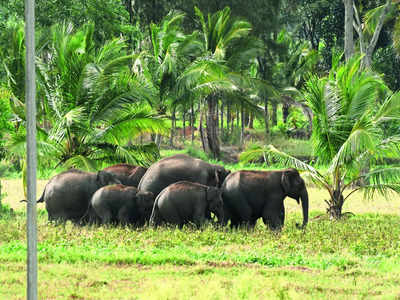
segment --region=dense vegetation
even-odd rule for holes
[[[71,166],[91,171],[119,162],[148,166],[161,157],[179,151],[226,166],[230,170],[294,167],[300,169],[309,186],[320,186],[328,192],[315,201],[324,202],[330,219],[341,219],[346,202],[361,190],[365,199],[380,199],[392,192],[400,193],[400,62],[400,18],[398,1],[386,0],[297,0],[211,1],[207,0],[147,1],[122,0],[52,1],[36,0],[36,41],[38,174],[45,179]],[[368,295],[394,297],[383,290],[398,287],[398,216],[364,214],[335,223],[323,218],[311,223],[307,231],[295,231],[292,213],[283,232],[277,235],[268,231],[260,223],[253,232],[208,228],[198,231],[188,228],[182,230],[164,229],[156,233],[151,229],[105,228],[47,227],[44,211],[39,213],[39,260],[47,266],[60,263],[68,274],[69,265],[87,263],[89,268],[136,264],[153,267],[147,274],[158,279],[165,272],[158,267],[183,265],[200,277],[193,280],[199,285],[216,280],[214,287],[223,287],[215,298],[257,298],[272,294],[279,299],[302,297],[364,297]],[[25,44],[23,1],[0,1],[0,177],[24,177],[26,151],[25,92],[24,88]],[[0,295],[11,296],[6,289],[15,286],[24,255],[24,215],[21,211],[11,212],[7,206],[1,206],[0,260],[16,269],[12,278],[0,282]],[[259,276],[269,274],[262,266],[283,268],[288,266],[340,273],[338,277],[319,278],[326,281],[338,281],[341,275],[343,287],[315,284],[311,289],[306,282],[314,277],[281,269],[284,283],[268,286],[268,292],[258,290]],[[232,295],[233,276],[243,272],[243,289]],[[86,299],[83,287],[76,292],[66,291],[63,298]],[[106,286],[108,279],[90,279],[87,285]],[[305,281],[292,289],[287,287],[294,276]],[[385,287],[384,270],[394,272]],[[367,283],[373,277],[380,278],[378,285],[372,287]],[[0,182],[0,204],[5,191]],[[209,299],[208,295],[198,291],[195,295]],[[177,297],[189,298],[194,295],[182,293]],[[142,289],[139,298],[149,296]],[[121,288],[120,284],[113,282],[112,287]],[[361,287],[357,289],[357,279],[361,280]],[[311,210],[311,216],[322,213]],[[165,294],[175,297],[167,288]],[[145,282],[151,290],[155,286]]]

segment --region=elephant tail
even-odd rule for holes
[[[46,186],[42,194],[39,199],[38,199],[36,203],[43,203],[44,202],[44,198],[46,190]],[[27,202],[26,199],[25,201]]]
[[[154,203],[152,211],[149,222],[149,225],[155,227],[161,223],[161,218],[159,210],[157,198],[156,201]]]
[[[44,202],[44,198],[45,192],[44,190],[41,196],[36,202],[37,203],[42,203]],[[21,200],[20,201],[20,202],[24,202],[28,203],[28,200],[27,199],[23,199]]]

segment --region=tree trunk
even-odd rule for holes
[[[249,112],[249,117],[248,128],[253,129],[254,129],[254,114],[253,112]]]
[[[272,105],[272,119],[271,117],[272,126],[276,126],[277,124],[277,103],[273,102]]]
[[[217,126],[216,107],[217,103],[216,95],[214,94],[210,94],[212,95],[207,96],[207,100],[208,110],[206,124],[207,138],[208,144],[210,151],[213,156],[214,159],[219,159],[220,157],[220,147],[218,138],[217,133]]]
[[[216,124],[216,132],[218,137],[219,135],[219,102],[220,101],[216,100],[216,111],[215,115],[216,117],[216,121],[215,126]]]
[[[133,25],[133,21],[134,15],[132,4],[132,0],[124,0],[125,7],[128,12],[129,16],[129,22],[132,26]]]
[[[176,124],[176,115],[175,117],[176,112],[176,108],[175,105],[172,109],[172,117],[171,115],[172,123],[170,137],[170,142],[169,140],[170,147],[173,147],[173,142],[175,130]]]
[[[336,189],[333,193],[332,197],[329,201],[325,201],[328,205],[327,213],[331,219],[337,220],[341,218],[343,214],[342,215],[342,210],[344,202],[344,198],[342,193],[340,193],[340,190]]]
[[[245,119],[245,112],[243,102],[241,105],[241,113],[240,111],[241,117],[241,123],[240,140],[240,146],[242,147],[244,143],[244,135]]]
[[[186,121],[185,117],[186,113],[185,115],[185,109],[184,107],[183,116],[182,114],[183,124],[183,138],[185,142],[186,138],[186,131],[185,129],[186,125]]]
[[[386,0],[386,4],[385,5],[382,13],[380,17],[372,38],[366,50],[365,57],[364,55],[363,62],[363,66],[368,68],[371,66],[372,62],[372,56],[376,46],[379,36],[380,33],[382,29],[385,18],[389,11],[390,7],[392,3],[392,0]]]
[[[231,113],[231,105],[229,101],[227,103],[227,108],[226,121],[226,125],[227,131],[229,134],[230,129]]]
[[[353,56],[354,52],[353,28],[353,0],[343,0],[344,2],[345,10],[345,14],[344,35],[345,35],[344,40],[344,44],[345,50],[344,48],[346,62],[347,61]]]
[[[286,103],[283,103],[282,109],[282,113],[283,123],[286,124],[288,119],[289,113],[290,104]]]
[[[224,104],[225,103],[221,102],[220,118],[220,135],[221,135],[225,132],[223,131],[224,125]]]
[[[190,118],[191,134],[191,142],[193,146],[194,140],[194,122],[195,124],[194,115],[194,110],[193,101],[191,101],[191,107]]]
[[[201,100],[199,103],[199,114],[200,112],[199,128],[200,136],[202,144],[203,150],[205,152],[207,152],[207,146],[205,137],[205,133],[203,127],[203,111],[201,107]]]
[[[236,119],[237,117],[236,122],[236,126],[239,130],[240,126],[240,118],[241,110],[237,109],[236,112]]]
[[[269,135],[270,131],[269,126],[269,119],[268,102],[268,98],[269,97],[265,96],[264,101],[264,116],[265,126],[265,130],[266,136]]]

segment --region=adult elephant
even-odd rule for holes
[[[223,167],[218,165],[210,164],[200,159],[195,158],[182,154],[164,158],[150,166],[150,167],[142,178],[138,186],[139,190],[144,190],[152,192],[156,196],[166,187],[178,181],[186,181],[198,183],[209,186],[213,186],[220,187],[226,177],[231,172]]]
[[[221,197],[221,191],[219,188],[207,186],[197,183],[185,181],[180,181],[170,185],[161,191],[155,200],[152,213],[150,219],[150,224],[154,226],[166,223],[177,225],[181,228],[184,224],[193,223],[200,227],[208,219],[208,215],[213,212],[221,223],[223,220],[223,201]]]
[[[285,211],[284,204],[284,200],[287,196],[294,199],[300,204],[301,200],[303,215],[303,221],[302,225],[297,227],[304,228],[308,221],[308,208],[309,204],[308,193],[304,181],[297,170],[292,168],[290,169],[271,171],[239,171],[232,173],[226,178],[222,188],[222,194],[224,202],[225,224],[230,218],[232,228],[244,223],[249,226],[254,227],[258,218],[262,217],[265,224],[274,230],[279,229],[284,225]]]
[[[144,191],[140,191],[135,187],[119,184],[115,185],[109,185],[101,188],[94,193],[90,202],[88,212],[93,211],[97,217],[99,217],[102,224],[109,224],[111,223],[116,224],[141,226],[145,224],[145,222],[149,220],[152,210],[154,202],[154,195],[150,192]]]
[[[136,166],[128,164],[117,164],[104,168],[103,170],[114,174],[120,181],[124,185],[137,187],[138,186],[141,179],[147,170],[147,168],[140,166]]]
[[[85,222],[86,220],[81,220],[87,210],[89,202],[93,194],[101,187],[111,184],[119,184],[120,182],[116,176],[108,172],[103,171],[99,171],[96,173],[80,171],[82,170],[71,169],[54,176],[46,185],[42,195],[37,202],[45,202],[47,212],[49,221],[65,221],[70,220],[75,223],[79,223],[81,221]]]

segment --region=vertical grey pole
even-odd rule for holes
[[[37,300],[37,246],[36,201],[36,169],[37,165],[36,148],[36,102],[35,97],[36,93],[35,80],[35,41],[34,14],[35,0],[25,0],[25,37],[26,53],[25,76],[25,96],[26,108],[27,130],[27,195],[28,199],[27,206],[27,239],[28,243],[27,260],[27,299],[32,300]]]

